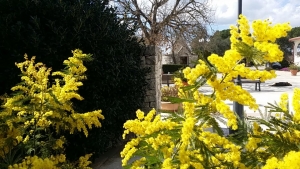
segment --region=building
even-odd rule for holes
[[[293,51],[293,59],[294,63],[300,65],[300,37],[297,37],[289,39],[289,41],[294,42]]]
[[[162,57],[162,64],[179,64],[188,65],[193,67],[198,59],[198,56],[192,52],[190,48],[187,44],[185,40],[179,39],[174,43],[173,48],[170,52]],[[174,61],[175,58],[175,63]],[[173,58],[174,56],[174,60]]]

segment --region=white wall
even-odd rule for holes
[[[293,51],[294,55],[294,63],[300,65],[300,39],[295,41],[294,42],[294,47],[293,49],[294,53]]]
[[[167,56],[163,55],[162,58],[162,64],[172,64],[173,62],[171,56]]]

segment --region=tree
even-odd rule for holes
[[[137,0],[117,0],[116,2],[124,22],[128,23],[135,27],[139,28],[139,32],[141,32],[146,41],[147,44],[152,45],[157,45],[166,43],[170,42],[170,32],[175,33],[184,38],[188,40],[193,38],[199,30],[203,30],[206,24],[212,23],[211,17],[212,11],[209,5],[209,0],[200,0],[202,1],[190,0],[187,1],[183,0],[158,0],[142,1],[138,2]]]
[[[284,53],[285,58],[290,57],[288,56],[292,55],[293,45],[293,43],[288,40],[291,38],[292,38],[300,36],[300,27],[294,27],[289,33],[288,31],[288,35],[285,37],[283,37],[277,40],[277,42],[280,46],[280,48]]]
[[[225,29],[227,30],[216,31],[212,37],[211,36],[210,40],[207,45],[207,50],[212,53],[218,54],[219,56],[223,56],[226,50],[230,49],[230,31],[229,29]]]
[[[229,29],[218,31],[217,31],[211,36],[199,36],[192,40],[192,48],[193,52],[198,53],[196,54],[204,55],[205,58],[212,53],[218,54],[219,56],[223,56],[225,51],[229,49],[230,49],[230,30]]]
[[[178,36],[179,36],[177,32],[169,27],[168,26],[166,33],[170,34],[169,35],[168,38],[169,36],[168,40],[169,38],[167,45],[167,50],[170,49],[171,49],[171,57],[173,62],[171,63],[176,64],[177,64],[176,58],[175,55],[175,45],[178,40]]]

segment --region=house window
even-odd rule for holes
[[[180,57],[180,64],[187,65],[188,63],[188,57],[186,56],[182,57]]]

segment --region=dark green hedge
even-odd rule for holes
[[[184,68],[188,66],[186,65],[172,64],[166,64],[162,65],[162,70],[164,74],[167,74],[169,72],[172,74],[175,72]]]
[[[278,63],[280,63],[282,68],[290,67],[288,66],[290,65],[289,61],[288,61],[285,59],[284,59],[280,62]]]
[[[97,109],[102,109],[105,119],[102,123],[103,127],[99,129],[93,129],[87,138],[81,133],[71,135],[64,133],[69,141],[66,149],[68,157],[75,159],[84,154],[93,152],[96,156],[102,153],[109,147],[116,144],[123,131],[123,124],[126,120],[134,117],[137,109],[141,107],[144,98],[146,82],[145,77],[147,70],[140,68],[141,60],[141,53],[144,47],[139,44],[134,36],[135,30],[128,30],[127,25],[121,24],[118,20],[114,10],[106,6],[109,1],[93,0],[5,0],[0,0],[0,51],[1,55],[0,70],[0,94],[10,93],[10,88],[20,81],[18,76],[19,71],[13,63],[23,61],[23,56],[26,52],[30,56],[37,55],[37,60],[56,70],[63,68],[61,63],[71,55],[71,50],[78,48],[84,52],[93,54],[94,61],[87,63],[87,79],[79,92],[86,100],[79,102],[75,102],[74,106],[80,113]]]

